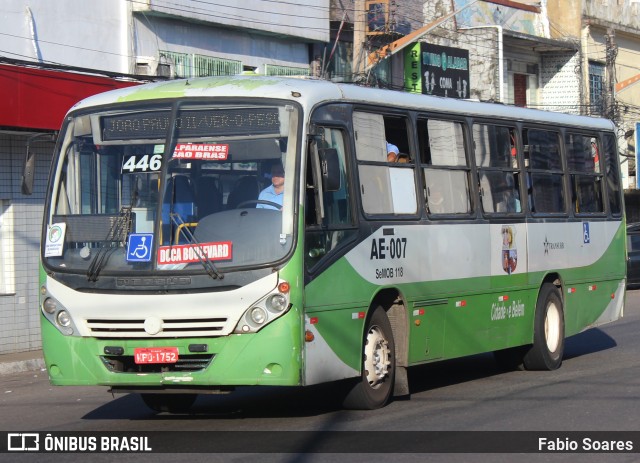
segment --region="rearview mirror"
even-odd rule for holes
[[[39,139],[43,139],[43,141],[54,142],[57,136],[57,132],[51,133],[40,133],[30,136],[26,145],[26,152],[22,178],[21,192],[25,195],[31,195],[33,191],[33,186],[35,170],[35,165],[36,153],[31,150],[31,143]]]
[[[318,149],[318,153],[322,175],[323,188],[325,192],[332,191],[336,191],[340,190],[341,185],[340,168],[339,159],[337,151],[335,148],[324,148]]]
[[[34,174],[35,166],[35,154],[27,146],[27,152],[25,157],[25,161],[23,170],[21,192],[25,195],[31,195],[33,191]]]

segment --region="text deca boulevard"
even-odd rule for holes
[[[586,437],[579,441],[567,438],[558,438],[550,439],[543,437],[538,439],[538,451],[551,451],[566,452],[577,451],[600,452],[632,451],[634,448],[633,441],[627,440],[599,440]]]

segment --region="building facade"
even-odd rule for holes
[[[621,149],[623,177],[625,189],[634,190],[638,188],[636,169],[637,145],[637,128],[640,121],[640,2],[631,0],[585,0],[582,4],[581,38],[583,58],[582,62],[584,91],[589,112],[612,119],[618,127],[619,145]]]

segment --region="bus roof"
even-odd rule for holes
[[[189,97],[247,97],[280,99],[296,101],[308,107],[329,101],[351,103],[362,103],[414,110],[431,111],[459,115],[469,115],[479,117],[491,117],[509,120],[550,123],[556,125],[580,127],[603,130],[614,130],[614,124],[609,120],[595,117],[571,115],[563,113],[524,108],[507,105],[424,95],[398,91],[372,88],[309,78],[276,77],[266,76],[222,76],[172,80],[142,85],[101,93],[78,102],[70,111],[120,102],[146,101],[154,99]]]

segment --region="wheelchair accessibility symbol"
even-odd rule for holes
[[[127,256],[126,260],[130,262],[149,262],[151,259],[151,253],[153,242],[153,234],[147,233],[140,233],[136,234],[134,233],[129,236],[127,248]]]
[[[590,233],[589,222],[583,222],[583,240],[584,244],[589,244],[590,242]]]

